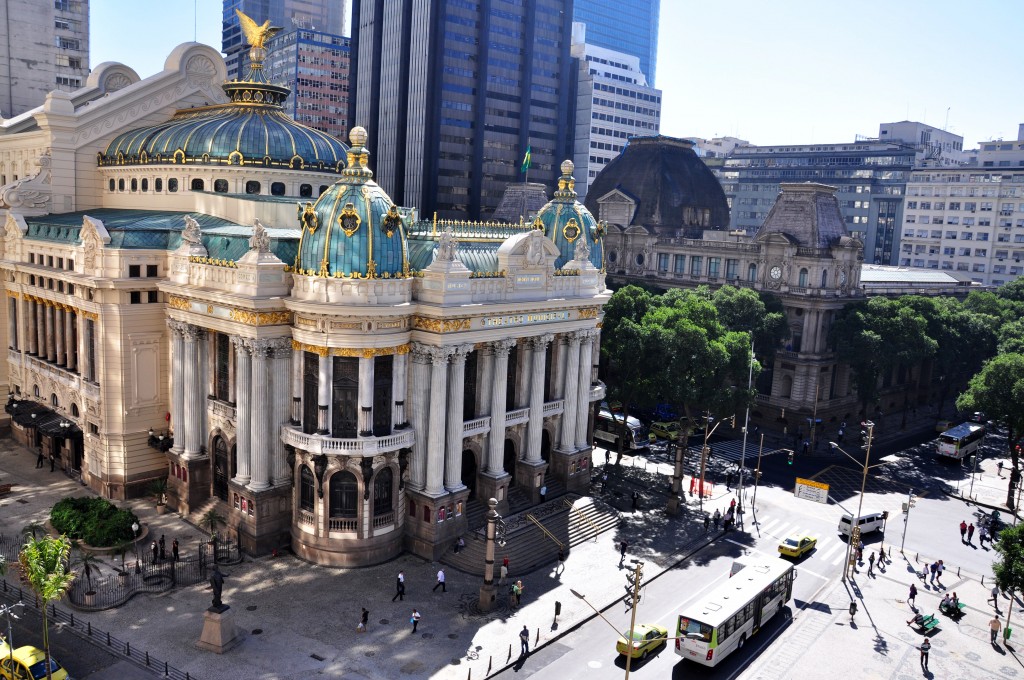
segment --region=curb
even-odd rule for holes
[[[967,497],[954,492],[945,492],[945,495],[950,498],[954,498],[962,501],[967,504],[973,504],[973,505],[1003,512],[1015,517],[1019,520],[1024,519],[1019,513],[1020,512],[1011,510],[1004,505],[995,505]]]

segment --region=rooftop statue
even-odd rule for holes
[[[271,39],[282,28],[278,27],[271,27],[269,18],[261,25],[257,25],[256,22],[241,11],[236,9],[236,13],[239,17],[241,28],[250,46],[256,48],[265,48],[265,43]]]

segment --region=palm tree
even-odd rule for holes
[[[79,567],[81,573],[85,575],[87,582],[88,589],[87,596],[95,593],[92,586],[91,579],[92,575],[100,575],[102,566],[107,566],[105,562],[99,558],[97,554],[90,551],[82,550],[80,544],[76,541],[75,546],[78,550],[77,556],[72,561],[72,566]]]
[[[125,555],[132,550],[132,541],[120,541],[113,549],[113,555],[121,557],[122,567],[121,572],[126,574],[125,559]]]
[[[219,526],[226,523],[226,518],[214,509],[210,509],[200,518],[200,525],[208,530],[212,539],[215,538],[217,530]]]
[[[69,568],[69,560],[71,545],[66,536],[52,537],[45,535],[41,538],[31,537],[27,539],[19,556],[19,561],[23,578],[28,582],[30,587],[42,601],[43,640],[48,680],[52,680],[51,658],[49,644],[47,606],[49,602],[61,599],[72,585],[75,575]]]
[[[37,521],[33,521],[25,525],[22,529],[22,533],[26,538],[30,536],[34,539],[41,535],[44,536],[48,533],[45,524]]]

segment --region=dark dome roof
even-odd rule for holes
[[[690,141],[663,136],[632,137],[622,153],[605,166],[589,187],[585,203],[589,210],[600,217],[598,200],[617,188],[631,197],[638,203],[632,224],[675,231],[689,227],[697,231],[704,228],[726,228],[729,223],[729,209],[725,194],[718,180],[693,150],[693,145]]]

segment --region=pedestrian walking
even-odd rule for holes
[[[55,471],[55,467],[56,457],[55,455],[51,453],[49,457],[50,465],[50,471],[53,472]]]
[[[365,633],[368,622],[369,614],[368,610],[363,606],[362,610],[360,622],[357,626],[357,632],[361,632]]]
[[[161,561],[166,559],[165,545],[165,537],[162,533],[159,540],[159,556]]]
[[[610,452],[609,450],[605,450],[604,459],[605,457],[605,466],[609,465],[610,461]]]
[[[843,441],[844,433],[844,429],[840,428],[837,433],[837,443],[841,445]]]
[[[979,531],[979,547],[984,547],[984,543],[988,535],[987,530],[985,526],[980,526]]]
[[[710,521],[711,519],[709,514],[705,513],[703,521],[704,528],[704,532],[707,533],[709,530]]]
[[[994,585],[991,591],[991,597],[986,600],[986,602],[991,601],[993,602],[997,614],[1000,613],[998,604],[999,590],[998,585]]]
[[[606,488],[607,482],[608,477],[607,472],[603,472],[601,478],[601,486],[600,488],[601,492],[604,492]]]
[[[159,553],[159,549],[158,545],[156,541],[152,541],[151,545],[151,549],[153,558],[153,562],[154,564],[158,562]]]
[[[875,553],[871,553],[869,557],[869,563],[868,576],[873,578],[874,574],[873,572],[876,558]]]
[[[518,580],[515,585],[515,593],[516,605],[518,608],[521,604],[521,600],[524,588],[522,581]]]
[[[928,638],[925,637],[920,647],[920,662],[924,671],[928,671],[928,659],[931,646],[930,642]]]
[[[502,566],[504,566],[508,571],[510,563],[510,562],[509,558],[507,555],[503,556]]]
[[[510,586],[508,593],[509,601],[509,608],[514,610],[516,607],[516,586],[514,581]]]
[[[721,518],[721,513],[719,509],[716,509],[712,519],[714,523],[716,530],[718,529]]]
[[[966,521],[962,521],[959,526],[960,526],[961,541],[964,543],[966,542],[965,538],[967,530],[967,525]]]
[[[405,585],[404,581],[405,579],[404,575],[404,571],[400,571],[396,578],[396,592],[392,600],[393,602],[397,599],[404,601]]]
[[[508,568],[504,563],[500,567],[500,572],[499,585],[504,585],[505,580],[508,576]]]
[[[912,607],[916,607],[916,596],[918,591],[915,584],[911,582],[909,591],[908,602]]]
[[[998,618],[994,616],[989,623],[991,644],[995,645],[997,642],[997,637],[1001,629],[1001,624]]]
[[[938,568],[938,561],[932,563],[929,567],[930,573],[930,582],[934,585]]]
[[[975,526],[974,526],[973,522],[968,525],[967,534],[967,543],[970,545],[972,541],[975,530]]]
[[[945,586],[941,582],[941,578],[944,571],[944,564],[942,559],[937,562],[937,566],[935,580],[936,584],[944,588]]]
[[[45,464],[45,460],[41,446],[38,450],[38,454],[35,468],[38,469],[43,468]]]
[[[412,624],[412,633],[414,634],[416,633],[418,624],[421,617],[420,613],[414,608],[411,615],[410,621]]]
[[[729,510],[730,514],[735,512],[736,503],[736,499],[734,498],[730,500]]]
[[[432,590],[432,591],[436,591],[437,587],[442,587],[442,592],[446,592],[446,582],[445,573],[443,569],[439,569],[437,573],[437,582]]]
[[[810,453],[809,452],[810,448],[810,444],[809,440],[804,439],[802,446],[802,451],[805,456]]]
[[[626,552],[628,547],[628,542],[624,540],[620,542],[620,565],[624,562],[626,556]]]
[[[179,544],[176,538],[172,540],[172,557],[175,562],[179,560]]]
[[[529,654],[529,631],[526,625],[524,625],[519,635],[520,640],[521,644],[521,657]]]
[[[564,563],[565,559],[564,548],[560,546],[558,553],[558,559],[556,571],[560,573],[564,568]]]
[[[997,462],[998,477],[1002,478],[1002,473],[1004,464],[1002,460],[1001,460]]]
[[[728,471],[726,475],[727,489],[727,491],[731,490],[733,475],[732,471]]]

